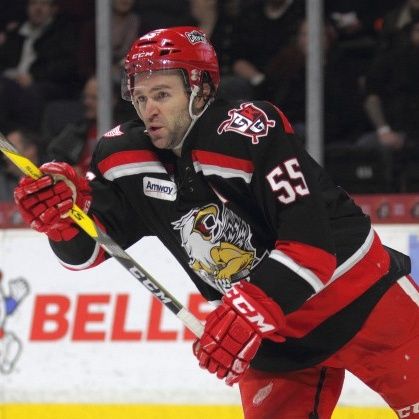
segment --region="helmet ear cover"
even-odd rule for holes
[[[211,97],[215,96],[216,90],[217,90],[208,72],[204,71],[202,74],[201,91],[203,90],[203,86],[204,84],[208,84],[209,85],[211,90],[210,91],[209,97]]]

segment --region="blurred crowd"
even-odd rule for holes
[[[324,22],[324,129],[325,165],[336,181],[351,193],[418,192],[419,186],[419,0],[324,0]],[[95,72],[95,0],[13,0],[0,16],[0,129],[19,150],[38,164],[53,159],[70,162],[80,173],[86,172],[96,140],[97,86]],[[155,28],[185,25],[198,25],[213,43],[218,54],[222,76],[219,95],[228,98],[268,100],[276,104],[285,112],[303,141],[306,137],[306,114],[305,110],[306,82],[305,70],[308,40],[305,5],[304,0],[112,0],[112,74],[114,82],[113,117],[115,124],[136,117],[133,108],[120,99],[119,86],[124,56],[135,38]],[[0,201],[12,201],[12,190],[20,176],[10,163],[0,161]]]

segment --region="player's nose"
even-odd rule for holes
[[[159,113],[159,109],[157,104],[155,101],[148,99],[150,100],[147,100],[144,107],[143,112],[144,117],[148,120],[150,120]]]

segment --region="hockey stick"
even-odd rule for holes
[[[162,286],[145,270],[126,252],[104,232],[96,225],[93,219],[74,204],[69,213],[69,217],[78,225],[104,249],[109,255],[113,257],[153,294],[153,295],[179,318],[189,330],[191,330],[198,337],[202,336],[203,332],[203,324]],[[27,158],[21,155],[11,143],[0,132],[0,150],[25,174],[34,179],[41,178],[43,174],[38,167]]]

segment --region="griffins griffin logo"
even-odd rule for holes
[[[206,39],[205,35],[198,31],[195,30],[191,32],[186,32],[185,34],[190,42],[193,44],[195,44],[201,42],[207,43],[207,39]]]
[[[250,137],[252,140],[252,144],[259,144],[259,138],[267,135],[270,127],[275,127],[276,122],[273,120],[269,120],[267,114],[261,109],[256,106],[252,103],[245,103],[240,105],[240,108],[236,109],[232,109],[228,111],[229,119],[221,123],[217,130],[218,134],[221,134],[226,131],[231,131]]]
[[[7,327],[7,320],[18,308],[23,299],[29,294],[29,286],[27,281],[23,278],[17,278],[9,281],[8,284],[9,291],[7,294],[1,283],[3,274],[0,270],[0,374],[8,374],[12,372],[21,353],[22,349],[22,344],[19,338],[11,331]]]
[[[211,204],[204,207],[191,210],[179,220],[172,223],[174,229],[179,231],[182,245],[189,257],[189,265],[198,275],[203,280],[214,288],[223,293],[231,289],[231,284],[248,276],[251,270],[260,260],[256,255],[256,251],[251,242],[252,236],[249,225],[226,207],[219,208],[217,204]]]

